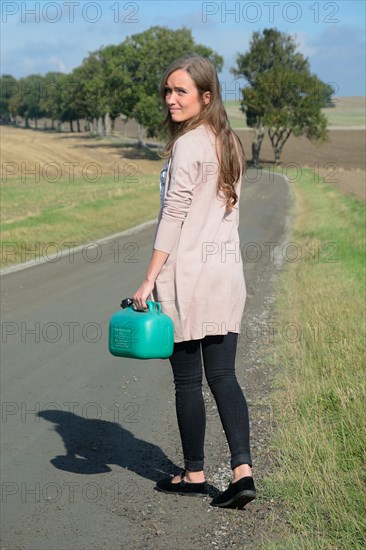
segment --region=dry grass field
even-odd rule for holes
[[[36,176],[31,174],[32,170],[51,179],[69,179],[83,175],[92,178],[98,174],[105,176],[114,176],[118,170],[119,180],[135,175],[156,174],[157,180],[163,162],[154,151],[138,150],[130,144],[120,144],[118,140],[91,138],[88,133],[59,133],[48,131],[1,126],[2,146],[2,181],[8,181],[13,177],[23,176],[34,180]],[[353,195],[365,200],[365,130],[361,129],[329,130],[330,141],[320,145],[310,143],[307,139],[290,137],[284,148],[281,160],[284,172],[295,165],[296,167],[308,166],[314,169],[314,182],[320,176],[326,176],[328,183],[337,187],[347,194]],[[274,157],[267,135],[262,145],[261,160],[264,166],[272,166]],[[249,160],[251,157],[251,147],[252,135],[251,130],[237,130]]]
[[[140,154],[136,148],[128,145],[118,145],[109,140],[93,138],[87,133],[52,132],[40,130],[17,128],[9,126],[2,126],[1,128],[3,182],[5,165],[9,178],[15,171],[14,176],[20,176],[22,171],[31,170],[45,171],[50,179],[55,178],[59,175],[66,180],[72,173],[75,177],[89,174],[91,179],[98,169],[89,163],[97,163],[102,176],[113,176],[119,167],[120,174],[131,174],[136,171],[140,174],[158,174],[161,161],[154,152],[150,155],[143,149]],[[14,167],[7,163],[17,163]],[[53,164],[47,167],[47,163]]]

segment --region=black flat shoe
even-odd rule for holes
[[[228,488],[218,496],[212,500],[211,505],[224,508],[229,508],[242,509],[248,503],[256,498],[256,491],[253,478],[250,476],[242,478],[235,483],[231,482]]]
[[[172,483],[173,477],[165,478],[157,482],[156,486],[156,490],[167,493],[183,495],[196,496],[207,496],[208,492],[208,486],[207,482],[196,483],[186,482],[184,479],[185,472],[183,471],[181,474],[181,480],[177,483]]]

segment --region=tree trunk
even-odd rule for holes
[[[111,117],[111,133],[114,133],[115,131],[115,123],[116,117]]]
[[[144,130],[143,126],[139,123],[137,123],[137,134],[138,142],[137,146],[141,148],[144,144]]]
[[[123,134],[125,138],[127,135],[127,125],[128,119],[126,116],[123,122]]]
[[[98,135],[102,135],[103,134],[102,117],[98,117],[97,126],[97,131]]]
[[[292,131],[291,129],[283,128],[268,128],[268,132],[274,153],[275,157],[275,164],[278,165],[279,163],[283,148],[290,135]]]
[[[109,113],[106,113],[104,119],[104,125],[105,135],[108,136],[110,135],[111,125],[110,117]]]
[[[259,138],[256,137],[253,141],[252,144],[252,161],[254,166],[257,167],[259,163],[259,158],[262,140],[263,140],[263,137]]]
[[[254,138],[252,144],[252,160],[254,167],[258,167],[259,163],[259,159],[261,146],[264,138],[265,130],[262,124],[260,122],[255,128],[255,133]]]
[[[73,125],[73,121],[71,120],[69,121],[70,127],[70,132],[74,133],[72,132],[74,132]]]
[[[35,125],[35,129],[38,129],[38,122],[37,118],[34,118]]]
[[[81,130],[80,125],[80,121],[81,120],[77,119],[77,130],[80,134]]]

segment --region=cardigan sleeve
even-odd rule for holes
[[[192,201],[193,194],[193,190],[197,177],[199,166],[199,148],[195,139],[185,134],[176,141],[172,153],[172,160],[169,175],[169,185],[163,203],[162,211],[155,237],[153,248],[170,254],[179,236],[190,206]]]

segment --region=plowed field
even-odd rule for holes
[[[47,177],[56,177],[57,171],[65,178],[71,174],[80,175],[87,169],[89,174],[93,172],[96,162],[103,175],[114,175],[117,169],[123,171],[127,174],[137,169],[140,174],[159,173],[162,163],[155,153],[148,154],[145,150],[138,151],[129,144],[125,146],[105,139],[93,139],[86,133],[60,133],[2,126],[1,130],[2,138],[2,181],[6,178],[33,170],[40,172],[47,166]],[[281,159],[284,173],[291,168],[299,169],[303,166],[311,166],[314,170],[314,179],[324,175],[328,183],[340,189],[344,192],[365,199],[365,129],[343,129],[329,131],[330,142],[320,145],[311,143],[305,138],[290,137],[284,148]],[[270,167],[274,158],[270,142],[267,135],[263,142],[261,153],[261,161]],[[251,146],[252,134],[250,130],[239,130],[238,134],[242,140],[248,159],[251,159]]]

